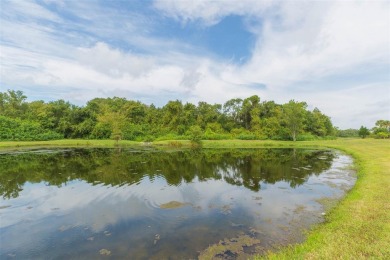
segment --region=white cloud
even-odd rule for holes
[[[217,22],[227,15],[258,16],[262,22],[247,29],[257,36],[256,46],[248,63],[241,67],[229,66],[220,66],[219,77],[206,79],[198,85],[213,84],[213,89],[209,94],[208,101],[222,92],[227,101],[228,92],[238,96],[251,94],[252,89],[241,89],[234,91],[234,86],[251,82],[264,83],[267,87],[267,91],[255,91],[263,98],[284,102],[294,98],[299,100],[306,101],[312,106],[317,106],[332,117],[335,123],[342,127],[357,127],[361,124],[371,125],[379,118],[388,118],[390,109],[390,76],[386,79],[377,79],[368,83],[363,82],[351,88],[351,82],[345,86],[330,79],[334,77],[353,77],[357,75],[356,71],[362,71],[362,80],[369,74],[360,68],[374,66],[385,68],[390,66],[390,23],[389,2],[381,1],[316,2],[294,1],[261,3],[252,1],[218,1],[209,2],[201,1],[188,5],[188,1],[157,1],[155,6],[166,14],[186,22],[200,20],[209,26]],[[380,112],[371,106],[376,103],[387,104]],[[318,81],[324,81],[317,87]],[[336,85],[339,91],[334,91]],[[206,92],[206,86],[201,90]],[[328,80],[329,87],[325,87]],[[305,83],[298,87],[300,82]]]
[[[173,17],[185,23],[197,20],[202,20],[207,25],[213,25],[219,22],[224,16],[233,15],[251,15],[258,16],[264,12],[264,11],[273,6],[276,1],[260,1],[252,0],[230,1],[208,1],[204,0],[194,1],[158,0],[154,2],[154,7],[159,10],[163,11],[165,15]]]
[[[299,96],[304,100],[310,100],[311,105],[317,107],[331,117],[334,124],[342,129],[346,129],[352,127],[358,128],[362,125],[369,127],[372,127],[378,119],[385,118],[390,118],[390,110],[389,106],[390,102],[390,92],[388,84],[376,83],[370,84],[362,84],[347,88],[343,88],[343,86],[336,86],[336,90],[330,91],[323,90],[315,93],[303,93]]]
[[[251,78],[255,81],[266,81],[270,84],[277,85],[283,85],[300,80],[305,80],[309,77],[320,77],[350,69],[363,63],[374,62],[388,63],[390,58],[389,41],[389,3],[379,1],[349,2],[312,2],[298,1],[277,2],[241,1],[198,1],[194,2],[184,1],[165,1],[156,1],[155,6],[166,13],[184,21],[200,19],[206,22],[218,20],[227,15],[255,15],[262,19],[263,23],[259,25],[256,47],[249,63],[242,68],[243,78]],[[265,10],[269,12],[260,12]]]
[[[390,104],[390,78],[365,79],[372,74],[363,68],[375,67],[384,72],[390,65],[390,3],[385,1],[312,2],[304,1],[158,1],[153,2],[155,9],[183,23],[202,22],[205,27],[212,26],[228,15],[239,15],[245,17],[247,29],[256,37],[256,43],[252,51],[252,55],[244,65],[234,65],[228,61],[218,60],[188,44],[184,44],[174,39],[168,41],[152,36],[149,29],[154,29],[155,21],[141,14],[123,12],[88,2],[64,1],[60,7],[81,20],[79,22],[64,20],[55,13],[33,2],[6,2],[1,19],[1,81],[3,85],[20,87],[27,86],[59,90],[64,96],[47,97],[52,99],[63,98],[79,104],[97,96],[111,96],[115,93],[126,93],[127,98],[147,96],[154,102],[166,103],[160,99],[166,93],[171,93],[185,101],[202,101],[222,103],[233,97],[245,97],[256,94],[263,99],[285,102],[291,99],[306,101],[312,106],[317,106],[342,127],[358,127],[361,123],[350,118],[361,116],[361,121],[372,127],[377,117],[386,117],[385,113],[376,113],[369,107],[370,103]],[[364,85],[363,91],[349,91],[353,83],[344,84],[335,82],[334,77],[359,77],[362,81],[355,88]],[[264,89],[252,88],[253,83],[267,85]],[[55,29],[60,25],[67,33]],[[41,18],[52,23],[41,23]],[[29,20],[28,25],[19,17]],[[390,111],[388,104],[383,111]],[[348,108],[344,109],[339,104],[343,104]],[[334,91],[336,83],[339,91]]]
[[[122,77],[126,73],[134,76],[138,76],[146,73],[153,69],[155,65],[155,61],[150,57],[146,57],[129,53],[124,53],[118,50],[112,49],[105,43],[100,42],[91,48],[80,48],[78,53],[78,57],[79,63],[88,67],[92,68],[101,73],[106,74],[114,78]]]
[[[355,4],[335,3],[325,9],[314,6],[306,16],[299,27],[286,31],[277,31],[270,29],[270,24],[264,32],[264,44],[255,53],[249,67],[253,66],[260,71],[259,76],[268,79],[272,84],[283,85],[296,81],[322,77],[335,74],[345,73],[364,63],[379,62],[389,62],[389,22],[387,9],[381,4],[365,2]],[[284,79],[280,79],[282,74]]]
[[[10,17],[14,16],[15,19],[22,20],[33,21],[36,19],[42,19],[52,21],[60,22],[63,20],[59,16],[38,4],[33,1],[20,0],[18,1],[2,1],[2,8],[1,14]]]

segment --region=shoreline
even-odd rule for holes
[[[277,251],[270,251],[266,255],[253,257],[257,259],[263,258],[275,259],[308,258],[312,259],[325,258],[365,258],[370,257],[383,258],[390,257],[390,203],[388,197],[388,187],[390,187],[390,140],[364,139],[338,139],[334,140],[306,141],[274,141],[266,140],[256,141],[232,140],[202,141],[203,148],[311,148],[315,149],[324,148],[338,149],[353,157],[358,180],[351,190],[327,213],[325,222],[316,226],[308,232],[306,240],[302,243],[281,248]],[[100,148],[137,148],[146,147],[165,148],[169,147],[182,148],[191,147],[191,142],[182,140],[160,141],[146,144],[142,142],[121,141],[117,144],[115,140],[78,140],[66,140],[21,142],[0,142],[0,151],[23,150],[33,148],[73,148],[77,147]]]

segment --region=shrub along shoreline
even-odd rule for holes
[[[329,148],[341,150],[354,157],[358,177],[355,186],[336,207],[327,212],[325,223],[318,225],[309,231],[305,242],[280,249],[280,251],[270,252],[265,256],[256,256],[255,259],[263,258],[276,259],[327,259],[390,258],[390,201],[388,193],[390,189],[390,140],[358,139],[338,139],[332,140],[294,142],[288,141],[255,141],[233,140],[202,141],[203,148]],[[61,147],[139,147],[152,145],[156,147],[181,146],[186,147],[192,144],[188,141],[163,141],[150,143],[142,143],[129,141],[97,140],[68,140],[24,142],[0,142],[0,150],[15,150],[36,147],[42,148]]]

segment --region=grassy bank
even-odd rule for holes
[[[355,186],[339,204],[326,214],[326,222],[314,228],[308,235],[307,239],[304,243],[284,248],[277,252],[271,252],[264,258],[277,259],[359,259],[363,258],[390,259],[390,140],[360,139],[337,139],[339,140],[294,142],[282,141],[247,141],[237,140],[203,141],[203,147],[208,148],[262,148],[266,147],[275,148],[293,147],[300,148],[312,148],[327,147],[341,150],[353,156],[358,172],[358,179]],[[110,140],[60,140],[58,141],[36,142],[0,142],[0,149],[16,149],[28,147],[115,147],[117,142]],[[162,141],[153,143],[157,146],[186,146],[191,144],[187,141]],[[126,147],[144,145],[141,143],[126,141],[120,141],[118,145]]]
[[[341,140],[314,142],[306,142],[302,145],[324,146],[338,149],[346,152],[354,157],[358,173],[358,179],[355,186],[341,202],[332,210],[327,215],[325,223],[316,227],[310,232],[306,241],[302,244],[291,246],[275,253],[270,253],[264,258],[273,259],[360,259],[365,258],[390,259],[390,144],[389,140],[356,139],[352,140]]]
[[[117,142],[113,140],[93,140],[71,139],[65,139],[63,140],[39,141],[10,141],[0,142],[0,149],[4,150],[5,149],[15,149],[35,147],[94,147],[104,147],[111,148],[117,146]],[[131,141],[121,141],[118,143],[121,147],[132,146],[137,146],[142,145],[142,143]]]
[[[354,157],[358,178],[355,186],[340,203],[327,214],[325,223],[317,226],[309,232],[307,239],[304,243],[284,248],[276,252],[271,252],[267,255],[262,257],[255,257],[255,259],[265,258],[270,259],[360,259],[364,258],[385,259],[390,259],[390,140],[362,139],[337,139],[339,140],[297,142],[271,141],[204,141],[204,147],[223,148],[233,147],[242,148],[270,147],[279,148],[287,147],[308,148],[328,147],[344,151]]]

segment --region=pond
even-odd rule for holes
[[[217,149],[160,151],[152,149],[49,149],[14,152],[3,152],[0,157],[0,258],[29,259],[34,258],[57,259],[91,259],[118,258],[141,259],[209,259],[213,257],[225,259],[240,259],[285,245],[302,241],[306,230],[313,224],[323,221],[326,208],[339,199],[354,185],[355,177],[351,169],[352,159],[344,154],[331,150],[287,149]]]

